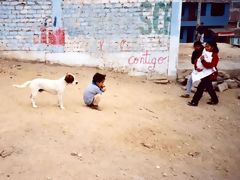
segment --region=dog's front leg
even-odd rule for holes
[[[58,93],[58,104],[61,110],[62,108],[62,110],[65,109],[63,105],[63,94],[62,93]]]
[[[38,107],[35,102],[35,98],[37,94],[37,92],[32,92],[32,93],[30,97],[32,105],[33,108],[37,108]]]

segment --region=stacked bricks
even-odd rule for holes
[[[106,53],[125,52],[143,52],[147,51],[152,52],[164,53],[168,52],[169,48],[171,9],[171,0],[162,0],[158,1],[152,0],[147,1],[143,0],[61,0],[61,11],[57,20],[63,21],[63,26],[58,32],[54,27],[54,19],[53,15],[55,0],[14,0],[12,1],[0,1],[0,50],[13,50],[36,51],[42,51],[55,52],[56,47],[54,43],[59,43],[63,48],[63,52],[74,52],[95,53],[102,52]],[[63,42],[55,42],[56,39],[49,37],[56,31]]]
[[[0,1],[0,50],[7,50],[34,51],[36,50],[43,51],[46,49],[46,45],[41,44],[41,42],[34,42],[34,37],[36,41],[40,41],[41,29],[44,25],[46,29],[47,28],[51,27],[52,21],[51,15],[52,11],[52,4],[50,0],[46,1],[24,0],[19,0],[11,1]]]
[[[138,52],[151,51],[164,52],[168,51],[169,47],[170,22],[171,14],[171,5],[170,1],[163,1],[157,2],[153,0],[147,2],[142,0],[129,1],[125,0],[98,0],[94,1],[86,0],[78,1],[80,0],[65,0],[63,3],[63,20],[66,37],[65,50],[67,52],[81,52],[96,53],[101,51],[105,53],[126,52]]]

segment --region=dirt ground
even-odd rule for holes
[[[41,63],[29,63],[0,60],[0,98],[1,102],[0,115],[0,180],[6,180],[10,179],[17,180],[140,180],[159,180],[163,179],[176,180],[240,180],[240,118],[239,114],[240,100],[236,97],[240,93],[240,89],[232,89],[218,94],[221,102],[216,106],[206,105],[209,96],[205,93],[198,107],[190,107],[186,105],[189,99],[183,99],[178,96],[184,92],[180,85],[173,83],[165,85],[156,84],[141,77],[130,77],[124,74],[101,70],[93,68],[60,66],[56,65],[48,65]],[[42,92],[37,98],[38,108],[32,108],[29,99],[30,89],[19,89],[12,87],[12,84],[21,83],[36,77],[43,77],[51,79],[58,79],[67,72],[74,73],[80,84],[66,87],[64,99],[65,110],[60,110],[57,106],[57,96]],[[100,106],[102,111],[93,110],[85,106],[82,99],[83,90],[87,86],[95,72],[105,73],[107,90],[102,97]]]

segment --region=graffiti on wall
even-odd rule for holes
[[[65,33],[63,29],[61,28],[56,28],[57,17],[54,17],[54,23],[53,21],[54,30],[51,29],[53,28],[47,28],[47,24],[46,19],[44,25],[43,24],[40,28],[40,33],[35,33],[33,36],[33,40],[34,44],[39,44],[39,43],[43,44],[54,45],[64,45],[65,43]]]
[[[117,44],[119,51],[128,51],[127,46],[128,48],[128,44],[127,40],[123,39],[122,40],[116,41],[115,40],[115,44]],[[105,39],[101,39],[97,41],[98,47],[99,51],[104,51],[104,49],[107,49],[108,43],[103,40]]]
[[[158,56],[160,57],[153,56],[147,51],[142,54],[143,55],[137,56],[132,56],[128,58],[128,64],[131,65],[139,65],[144,64],[142,65],[147,65],[148,70],[150,71],[154,71],[157,64],[162,65],[160,64],[164,64],[167,61],[168,57],[166,56]]]
[[[58,45],[64,45],[65,43],[65,35],[64,30],[60,28],[55,30],[49,29],[44,26],[40,28],[40,34],[36,33],[33,37],[33,42],[36,44],[41,43],[41,44]]]
[[[157,2],[153,5],[148,1],[144,1],[146,2],[142,2],[140,8],[141,13],[140,17],[141,21],[145,23],[146,25],[146,27],[140,27],[140,30],[141,34],[145,35],[150,34],[154,31],[156,34],[160,34],[169,35],[170,19],[169,11],[171,7],[171,3]],[[162,22],[159,22],[160,18],[160,16],[163,12],[164,16],[164,18]]]
[[[172,6],[172,1],[164,0],[155,1],[151,0],[146,0],[139,3],[124,3],[120,4],[116,3],[96,3],[88,4],[82,3],[81,5],[75,4],[66,4],[63,9],[64,27],[68,33],[67,42],[65,50],[80,52],[86,51],[92,54],[97,53],[101,54],[103,58],[104,54],[98,52],[104,52],[112,54],[122,52],[127,52],[123,55],[124,59],[123,64],[127,64],[131,67],[138,67],[143,68],[148,71],[158,71],[167,68],[169,44],[169,40]],[[95,13],[92,13],[92,9],[96,9]],[[74,13],[74,17],[70,15]]]

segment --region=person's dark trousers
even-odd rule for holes
[[[210,78],[208,77],[204,77],[206,78],[203,78],[197,88],[197,90],[193,97],[192,102],[196,104],[198,104],[198,103],[202,96],[205,89],[206,89],[209,94],[211,98],[211,102],[216,103],[217,105],[218,101],[218,98],[214,89],[213,88],[212,81],[208,79]]]

